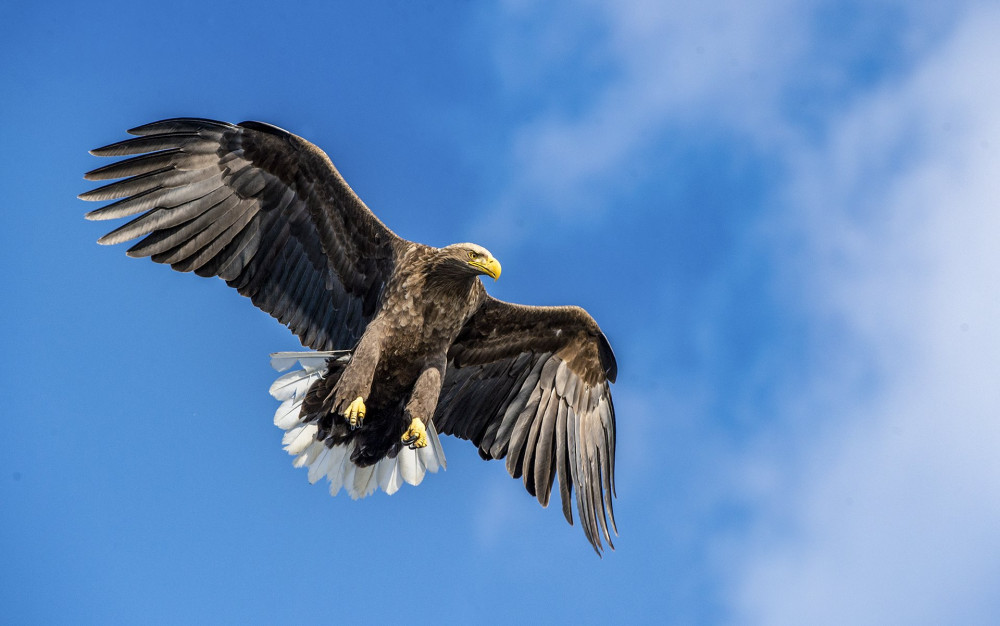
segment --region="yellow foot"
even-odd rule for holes
[[[362,398],[358,397],[349,405],[344,415],[349,422],[352,429],[361,426],[366,414],[366,408]]]
[[[402,442],[412,448],[422,448],[428,445],[427,433],[423,422],[418,418],[413,418],[408,429],[402,436]]]

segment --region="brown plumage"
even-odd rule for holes
[[[87,215],[90,220],[139,216],[98,240],[107,245],[143,237],[127,252],[204,276],[218,276],[290,328],[306,347],[322,351],[350,350],[341,357],[331,353],[324,369],[307,378],[307,393],[287,392],[294,414],[283,420],[289,452],[301,455],[295,464],[310,465],[310,480],[324,474],[356,495],[368,495],[376,484],[391,493],[393,460],[410,446],[438,446],[436,431],[471,440],[484,459],[506,459],[507,468],[546,507],[557,475],[564,516],[573,524],[571,494],[575,485],[577,506],[585,534],[598,553],[616,530],[613,517],[615,421],[609,386],[616,378],[616,364],[609,343],[593,319],[579,307],[531,307],[505,303],[488,296],[478,276],[499,276],[500,266],[488,251],[474,244],[457,244],[439,249],[407,241],[391,232],[356,196],[321,149],[284,130],[257,122],[234,124],[186,118],[156,122],[128,131],[138,137],[91,151],[98,156],[140,155],[88,172],[89,180],[124,179],[80,195],[85,200],[117,200]]]

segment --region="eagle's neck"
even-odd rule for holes
[[[425,320],[432,318],[436,321],[432,325],[443,328],[460,327],[479,306],[485,297],[485,290],[476,273],[465,261],[447,253],[447,251],[426,246],[419,246],[409,250],[400,264],[402,269],[388,285],[383,303],[383,313],[391,317],[402,315],[412,315]]]
[[[426,273],[425,284],[425,294],[431,299],[439,301],[445,300],[450,301],[466,301],[475,293],[477,286],[481,289],[481,283],[476,275],[453,275],[446,270],[442,271],[432,271]]]

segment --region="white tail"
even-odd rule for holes
[[[343,487],[353,499],[366,497],[379,488],[391,495],[405,483],[419,485],[427,471],[435,472],[446,466],[445,456],[433,423],[429,424],[427,430],[429,445],[416,451],[404,446],[395,458],[383,458],[373,466],[359,467],[350,460],[354,444],[350,443],[330,448],[315,439],[318,429],[315,424],[304,424],[299,421],[299,412],[309,387],[326,373],[326,362],[331,358],[349,359],[349,352],[284,352],[271,354],[271,364],[277,371],[286,371],[297,363],[302,367],[282,375],[271,385],[270,394],[282,403],[275,413],[274,424],[286,431],[282,441],[285,451],[296,457],[293,463],[294,467],[308,467],[308,480],[313,484],[324,476],[330,480],[330,495],[336,495]]]

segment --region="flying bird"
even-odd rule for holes
[[[471,440],[483,459],[506,459],[507,471],[546,507],[556,478],[564,516],[573,525],[572,490],[584,533],[598,555],[617,532],[614,517],[615,416],[609,385],[616,380],[617,366],[610,344],[592,317],[579,307],[539,307],[506,303],[488,295],[479,277],[499,278],[502,266],[487,249],[473,243],[460,243],[438,248],[404,240],[383,224],[351,189],[322,149],[276,126],[250,121],[235,125],[206,119],[180,118],[154,122],[127,131],[136,137],[90,151],[94,156],[129,157],[86,173],[86,180],[118,180],[79,195],[82,200],[115,201],[86,215],[92,221],[138,216],[98,239],[102,245],[140,239],[126,254],[170,265],[175,270],[220,278],[287,327],[313,352],[276,353],[271,362],[279,371],[302,366],[278,378],[270,392],[281,401],[274,423],[286,431],[282,443],[312,482],[328,477],[333,496],[342,488],[357,499],[380,489],[390,494],[446,464],[438,433]]]

